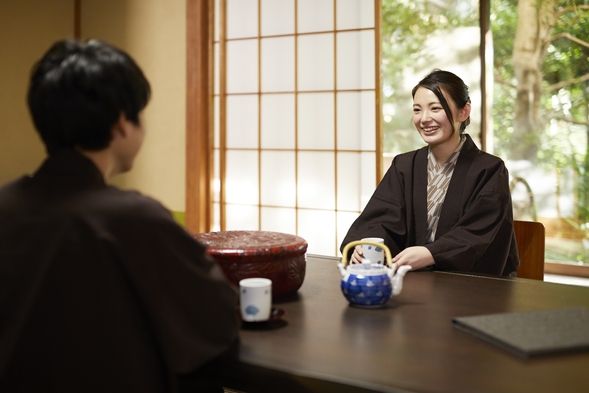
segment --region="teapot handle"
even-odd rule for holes
[[[347,244],[344,248],[342,252],[342,264],[344,269],[348,263],[347,259],[348,257],[348,253],[350,248],[360,244],[367,244],[382,248],[384,249],[386,257],[387,265],[392,268],[392,255],[390,249],[384,243],[380,243],[371,241],[363,240],[356,240],[358,241],[353,241]]]

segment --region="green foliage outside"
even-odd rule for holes
[[[542,99],[542,116],[547,127],[543,130],[538,130],[542,137],[536,162],[549,168],[578,167],[583,168],[587,150],[586,135],[588,131],[587,117],[588,113],[587,90],[589,86],[587,80],[574,82],[575,80],[589,73],[589,47],[581,45],[566,38],[565,33],[586,42],[589,37],[589,12],[572,7],[570,11],[562,14],[555,25],[552,33],[553,37],[562,37],[553,41],[549,47],[541,68],[544,80]],[[495,93],[493,112],[495,139],[495,146],[499,155],[509,158],[511,149],[511,135],[514,131],[513,126],[514,104],[516,100],[515,80],[512,62],[514,38],[517,25],[517,1],[493,0],[491,4],[491,25],[494,43],[494,55]],[[589,3],[585,1],[561,1],[554,11],[557,12],[565,7]],[[550,130],[549,124],[562,123]]]
[[[540,115],[546,127],[538,130],[538,142],[530,139],[529,143],[539,143],[536,156],[531,158],[535,164],[555,173],[572,174],[575,185],[573,199],[575,210],[572,217],[558,217],[570,225],[569,233],[560,233],[563,238],[589,235],[589,28],[589,1],[555,1],[552,11],[555,20],[551,35],[551,42],[539,67],[542,77]],[[511,154],[513,133],[517,132],[513,126],[514,105],[517,98],[512,60],[513,52],[513,39],[517,26],[517,1],[493,0],[491,4],[491,24],[494,40],[495,101],[493,112],[496,154],[509,158]],[[586,246],[582,251],[564,256],[547,249],[547,259],[561,260],[589,261],[589,253]],[[561,191],[559,186],[553,191],[559,196]]]
[[[383,151],[388,152],[402,152],[412,150],[424,144],[411,123],[412,110],[410,93],[406,92],[400,94],[405,71],[409,69],[415,71],[414,65],[427,60],[428,53],[421,51],[427,39],[432,33],[464,26],[479,26],[479,16],[478,9],[471,6],[471,1],[465,0],[447,1],[448,7],[439,6],[443,2],[392,0],[382,0],[382,66],[384,115],[387,115],[386,111],[387,104],[396,109],[390,120],[383,122],[384,142]]]

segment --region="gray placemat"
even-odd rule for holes
[[[477,316],[457,317],[453,319],[454,326],[522,357],[528,357],[554,353],[574,351],[589,350],[589,308],[583,307],[567,308],[494,314]]]

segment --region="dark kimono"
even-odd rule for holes
[[[92,162],[74,151],[62,151],[48,159],[34,176],[21,178],[0,189],[0,392],[152,392],[175,391],[175,374],[190,372],[227,350],[237,339],[238,323],[235,311],[237,292],[225,280],[218,266],[204,254],[205,248],[174,222],[168,211],[157,202],[136,192],[126,192],[107,185]]]
[[[476,146],[468,134],[460,154],[444,200],[434,241],[426,245],[427,219],[427,165],[428,147],[396,156],[392,164],[362,213],[352,225],[343,241],[341,249],[349,242],[367,237],[381,237],[394,255],[411,246],[425,246],[431,253],[435,262],[433,268],[438,270],[474,272],[496,275],[515,275],[519,262],[513,227],[513,215],[507,169],[500,158],[481,151]]]

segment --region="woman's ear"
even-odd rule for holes
[[[469,118],[471,111],[471,103],[469,102],[467,102],[463,108],[459,109],[458,114],[458,121],[461,123],[465,121],[465,120]]]

